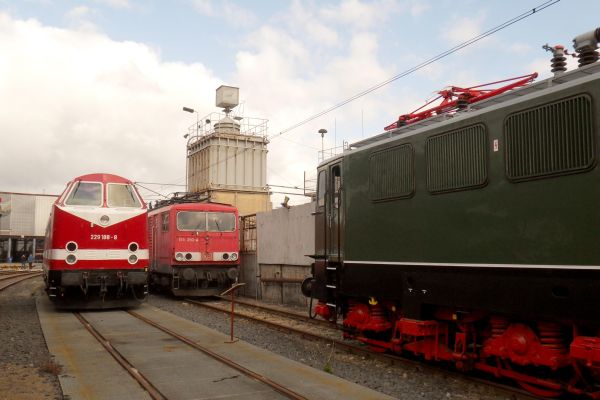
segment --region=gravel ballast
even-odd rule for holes
[[[0,292],[0,399],[36,400],[41,399],[63,399],[57,375],[61,368],[54,363],[48,351],[39,322],[35,302],[36,296],[44,296],[42,277],[37,277],[17,284]]]

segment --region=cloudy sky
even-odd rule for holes
[[[275,135],[299,122],[460,43],[546,2],[542,0],[342,0],[338,1],[130,0],[0,0],[0,191],[58,194],[72,177],[91,172],[113,172],[135,181],[185,184],[185,141],[182,137],[196,117],[181,110],[186,105],[204,115],[217,110],[214,105],[215,89],[222,84],[238,86],[245,116],[269,119],[269,135]],[[383,127],[429,100],[437,90],[449,85],[465,86],[536,72],[547,78],[549,54],[540,47],[546,43],[570,46],[572,37],[599,26],[600,4],[599,0],[563,0],[481,41],[319,118],[273,139],[269,145],[267,180],[270,185],[303,186],[303,171],[315,171],[321,140],[317,130],[326,128],[325,148],[381,133]],[[149,185],[162,194],[182,190],[182,186]],[[305,201],[300,197],[292,197],[292,205]],[[147,199],[157,197],[146,191]]]

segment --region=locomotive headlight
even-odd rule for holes
[[[138,257],[134,254],[133,254],[128,257],[128,261],[130,264],[134,264],[137,263],[138,259]]]
[[[186,253],[185,255],[185,259],[189,261],[190,260],[192,259],[192,254],[190,253]]]
[[[230,258],[232,261],[236,261],[238,258],[238,254],[234,252],[233,254],[232,252]]]
[[[69,241],[66,245],[65,247],[68,252],[74,252],[76,251],[78,247],[77,243],[73,241]]]
[[[133,242],[128,245],[128,250],[133,253],[134,252],[136,252],[138,250],[139,246],[137,243]]]
[[[229,254],[227,253],[223,253],[222,255],[222,259],[224,260],[228,260],[229,258]]]
[[[176,253],[175,258],[178,261],[183,261],[184,257],[185,256],[181,253]]]
[[[72,265],[76,263],[77,261],[77,257],[73,254],[69,254],[68,256],[67,254],[66,260],[67,264]]]
[[[104,215],[100,217],[100,224],[103,225],[107,225],[110,221],[110,219],[108,215]]]

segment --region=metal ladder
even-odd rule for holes
[[[338,285],[337,272],[337,265],[326,264],[326,280],[327,300],[326,305],[332,308],[336,313],[337,309],[337,302],[336,304],[337,296],[337,289]]]

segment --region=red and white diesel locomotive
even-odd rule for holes
[[[149,213],[150,280],[153,285],[169,290],[174,296],[210,296],[219,294],[236,280],[239,272],[239,235],[238,212],[234,206],[219,203],[201,202],[193,195],[185,195],[158,203]]]
[[[147,295],[148,250],[147,241],[147,208],[131,181],[113,174],[95,173],[74,178],[53,206],[47,228],[44,255],[44,278],[48,295],[55,304],[62,308],[108,308],[138,305]]]

